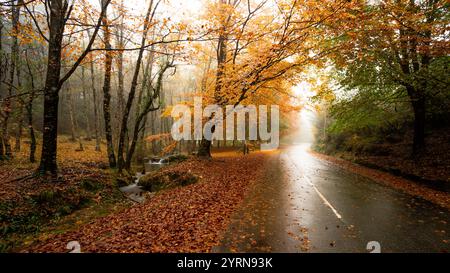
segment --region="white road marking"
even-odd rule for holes
[[[328,206],[331,209],[338,219],[342,219],[342,217],[337,211],[323,195],[311,181],[305,174],[304,177],[308,182],[314,189],[324,202],[324,204]]]
[[[316,192],[323,201],[325,205],[329,207],[336,216],[337,218],[341,220],[342,218],[342,217],[338,212],[324,196],[317,188],[313,183],[309,177],[307,176],[305,171],[301,168],[292,160],[290,160],[292,164],[294,164],[297,169],[298,169],[304,173],[303,176],[307,181],[309,185],[311,185]],[[286,155],[289,157],[290,157],[290,155]]]

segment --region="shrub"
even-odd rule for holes
[[[176,155],[172,155],[167,157],[166,159],[167,163],[175,163],[184,161],[188,159],[188,156],[182,154],[178,154]]]
[[[186,186],[195,183],[200,179],[195,175],[189,172],[173,171],[166,171],[164,172],[154,172],[144,176],[139,181],[138,185],[142,187],[144,190],[154,192],[181,186]]]
[[[41,192],[33,197],[33,199],[36,203],[42,205],[40,204],[52,203],[58,200],[59,195],[57,192],[50,190],[45,190]]]
[[[86,179],[81,182],[81,187],[87,191],[91,192],[95,192],[103,188],[103,184],[102,184],[97,181],[89,179]]]

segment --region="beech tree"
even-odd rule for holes
[[[209,5],[209,11],[214,15],[209,17],[209,27],[214,30],[212,35],[217,36],[216,54],[217,62],[214,87],[207,92],[210,102],[223,106],[245,104],[245,101],[261,94],[270,95],[276,89],[275,95],[283,94],[283,84],[289,83],[296,84],[296,75],[309,65],[317,64],[336,48],[330,45],[327,37],[317,38],[325,24],[338,19],[348,1],[323,1],[319,4],[314,1],[287,0],[275,2],[276,12],[272,9],[270,14],[265,12],[267,1],[257,2],[247,1],[221,0]],[[210,157],[211,142],[203,138],[198,150],[198,155],[204,157]]]
[[[374,89],[384,85],[389,92],[393,91],[398,98],[405,90],[414,115],[413,153],[417,155],[424,151],[425,147],[426,108],[429,101],[439,90],[439,85],[445,84],[445,79],[442,78],[444,65],[438,64],[448,58],[449,51],[448,44],[445,38],[448,37],[448,27],[446,23],[448,16],[448,5],[446,1],[436,0],[417,1],[409,0],[383,0],[372,4],[362,1],[355,1],[346,11],[341,22],[337,22],[330,30],[331,35],[342,38],[336,41],[341,45],[339,54],[334,55],[332,59],[338,68],[349,72],[349,79],[353,88],[362,88],[371,84]],[[367,75],[366,79],[361,79],[357,75]],[[393,85],[388,89],[389,84]]]
[[[44,89],[43,145],[42,145],[40,165],[38,171],[40,175],[51,174],[53,177],[57,175],[57,139],[58,117],[59,95],[62,86],[71,76],[89,53],[96,38],[107,10],[110,0],[106,0],[102,2],[100,15],[88,44],[84,50],[64,75],[61,75],[62,61],[62,51],[66,25],[71,18],[75,3],[71,3],[66,0],[53,0],[49,1],[45,1],[44,5],[49,14],[47,20],[48,38],[45,34],[33,11],[27,7],[34,3],[25,3],[24,5],[35,23],[35,25],[41,35],[48,43],[48,58]]]

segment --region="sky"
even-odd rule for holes
[[[158,10],[161,12],[167,13],[167,16],[169,16],[175,21],[181,20],[181,19],[195,16],[201,14],[205,0],[166,0],[161,3]],[[149,0],[126,0],[125,3],[126,7],[132,12],[137,14],[141,14],[145,13],[146,9],[148,8]]]

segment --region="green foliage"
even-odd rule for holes
[[[75,186],[61,189],[53,189],[43,190],[37,193],[27,197],[20,201],[6,201],[0,203],[0,234],[2,238],[0,241],[0,252],[6,252],[11,246],[8,239],[11,235],[24,234],[39,232],[42,226],[46,224],[53,219],[58,219],[73,212],[83,208],[90,204],[100,195],[102,198],[103,202],[115,202],[123,197],[118,190],[112,189],[96,180],[87,179],[81,181],[81,183]]]
[[[165,161],[168,163],[177,163],[182,162],[188,159],[188,156],[181,154],[175,154],[177,155],[172,155],[167,157],[166,159],[165,157]]]
[[[140,180],[138,184],[140,186],[145,190],[155,192],[163,190],[181,186],[186,186],[198,182],[199,177],[193,174],[188,172],[172,171],[168,171],[164,172],[154,172],[144,176]]]
[[[393,66],[381,56],[374,56],[374,58],[353,62],[340,71],[333,71],[333,78],[340,88],[335,90],[336,97],[329,107],[329,116],[327,122],[326,139],[321,134],[319,138],[322,145],[316,146],[323,151],[328,152],[340,150],[358,153],[385,154],[390,152],[377,148],[376,144],[400,142],[407,131],[412,129],[414,118],[410,99],[404,86],[399,83],[397,67]],[[448,89],[449,84],[448,79],[450,63],[450,57],[435,58],[426,71],[420,71],[421,75],[414,75],[407,79],[401,79],[413,85],[419,85],[424,81],[417,81],[420,77],[428,79],[425,91],[427,116],[427,128],[434,128],[448,125],[450,114],[450,93]],[[323,127],[323,123],[317,126]]]
[[[101,189],[104,188],[104,185],[101,183],[95,180],[87,179],[81,181],[81,187],[87,191],[92,192],[96,192]]]
[[[113,180],[114,182],[114,186],[118,188],[124,187],[129,185],[131,184],[131,180],[130,182],[129,180],[118,177]]]

